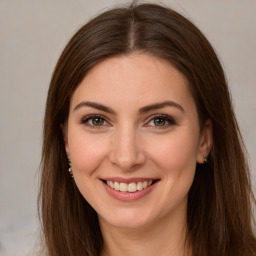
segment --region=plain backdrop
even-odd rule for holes
[[[0,0],[0,142],[0,256],[23,256],[29,252],[35,242],[38,232],[38,226],[36,204],[38,185],[38,178],[37,174],[40,161],[42,125],[45,102],[48,87],[52,72],[58,57],[69,39],[78,28],[92,17],[117,4],[127,3],[127,1],[95,0]],[[248,150],[252,169],[253,183],[256,184],[256,117],[256,89],[255,80],[256,70],[255,66],[256,54],[256,0],[250,0],[179,0],[167,0],[163,3],[179,11],[194,22],[204,33],[213,45],[220,57],[227,75],[233,98],[236,113]]]

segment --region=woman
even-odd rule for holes
[[[51,256],[68,255],[187,255],[195,256],[208,255],[256,255],[256,240],[253,233],[251,204],[254,200],[250,185],[249,172],[243,149],[243,143],[234,114],[224,73],[215,52],[205,37],[191,22],[173,10],[152,4],[143,4],[110,10],[93,19],[76,33],[65,48],[56,66],[50,85],[45,113],[41,189],[41,206],[42,226],[47,254]]]

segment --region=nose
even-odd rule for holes
[[[112,148],[110,154],[110,160],[112,164],[119,167],[123,171],[130,171],[135,169],[144,164],[146,160],[146,156],[143,149],[143,144],[139,140],[139,135],[135,128],[127,125],[119,128],[115,133],[112,138]]]

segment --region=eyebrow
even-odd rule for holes
[[[159,109],[163,108],[167,106],[174,107],[178,109],[183,112],[184,112],[184,108],[179,104],[175,102],[171,101],[163,101],[165,102],[157,103],[145,106],[139,109],[139,113],[142,114],[146,113],[150,111]],[[111,108],[98,103],[88,101],[84,101],[80,103],[74,108],[74,111],[78,110],[80,108],[85,106],[100,110],[108,113],[116,115],[116,112]]]
[[[175,102],[171,101],[165,101],[161,103],[157,103],[143,107],[139,110],[139,113],[142,114],[146,113],[150,111],[159,109],[163,108],[167,106],[174,107],[178,109],[182,112],[185,112],[183,107],[179,104]]]
[[[96,109],[112,114],[116,114],[116,113],[112,108],[104,106],[104,105],[97,103],[88,101],[84,101],[80,103],[74,108],[74,112],[75,111],[84,106],[90,107]]]

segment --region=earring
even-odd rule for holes
[[[207,156],[203,156],[204,160],[204,164],[207,164],[208,161]]]
[[[73,179],[73,174],[72,169],[70,166],[69,169],[68,169],[71,176]]]
[[[73,174],[72,170],[71,163],[70,159],[68,158],[69,169],[68,170],[72,178],[73,178]]]

